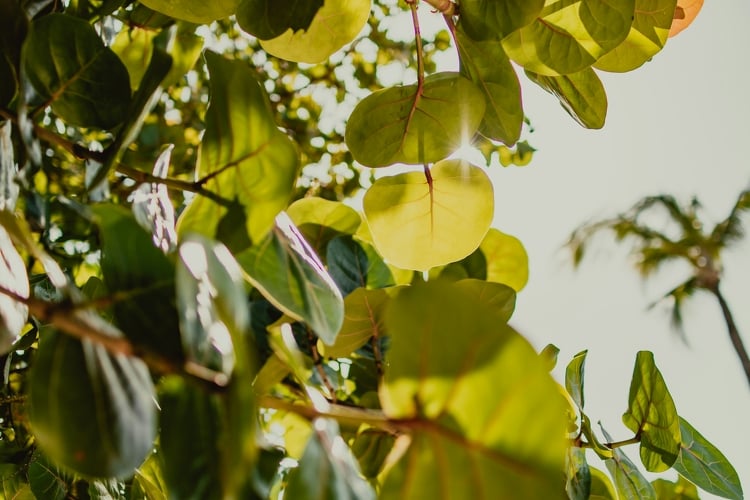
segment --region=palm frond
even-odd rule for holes
[[[684,304],[698,289],[696,277],[693,277],[670,290],[661,297],[649,305],[649,309],[651,309],[667,300],[671,301],[670,321],[673,330],[685,345],[689,345],[684,326],[682,310]]]
[[[742,224],[741,217],[745,211],[750,211],[750,189],[747,189],[740,193],[730,212],[726,218],[715,226],[711,234],[710,238],[713,243],[721,248],[725,247],[729,244],[737,241],[743,238],[745,234],[744,228]]]

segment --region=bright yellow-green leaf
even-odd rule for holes
[[[385,313],[385,324],[392,336],[384,380],[380,393],[383,411],[390,417],[415,422],[410,431],[411,445],[386,476],[381,495],[385,499],[439,498],[560,498],[562,494],[566,427],[565,406],[555,383],[537,354],[527,341],[505,324],[498,322],[493,310],[454,284],[438,280],[405,288],[392,301]]]
[[[132,27],[132,28],[120,31],[111,46],[111,48],[119,57],[125,65],[128,71],[130,78],[130,86],[134,89],[138,87],[142,78],[145,73],[150,61],[153,49],[152,42],[158,31],[142,29],[138,27]]]
[[[307,29],[294,31],[290,28],[283,34],[270,40],[261,41],[262,48],[274,56],[294,62],[317,63],[323,62],[332,54],[355,38],[363,28],[369,16],[371,0],[325,0],[325,4],[318,10]]]
[[[623,421],[628,428],[641,437],[640,455],[642,462],[648,471],[659,472],[669,469],[677,459],[680,449],[681,438],[679,418],[674,403],[661,374],[654,362],[653,353],[641,350],[637,355],[629,396],[629,408],[623,416]]]
[[[516,293],[512,288],[506,285],[477,279],[464,279],[455,282],[455,286],[464,292],[472,296],[479,302],[486,306],[494,312],[500,322],[507,323],[511,316],[514,310],[516,301]]]
[[[326,245],[331,239],[340,234],[354,234],[361,223],[361,217],[354,209],[340,202],[332,201],[317,197],[308,197],[297,200],[286,209],[287,214],[298,228],[309,244],[324,256]]]
[[[611,481],[607,475],[602,471],[593,467],[589,467],[589,471],[591,476],[591,484],[589,500],[617,500],[617,496]]]
[[[366,193],[364,199],[364,210],[376,248],[387,261],[403,269],[425,270],[462,259],[475,250],[487,233],[493,216],[494,198],[491,181],[483,169],[461,160],[445,160],[435,164],[431,170],[432,186],[428,182],[423,172],[412,172],[379,179]]]
[[[587,68],[579,72],[560,76],[548,76],[538,75],[529,71],[525,72],[531,80],[550,93],[558,98],[561,105],[578,123],[587,128],[594,129],[599,129],[604,126],[608,105],[606,93],[601,81],[593,69]]]
[[[347,356],[362,346],[373,336],[380,337],[386,334],[383,322],[383,310],[390,297],[385,290],[358,288],[344,299],[344,322],[333,345],[327,346],[321,342],[318,346],[324,356],[333,358]]]
[[[698,491],[695,485],[691,483],[681,476],[678,476],[678,480],[674,482],[664,479],[656,479],[651,483],[657,494],[658,500],[700,500]]]
[[[515,237],[504,233],[492,227],[488,232],[481,243],[480,248],[487,260],[487,281],[506,284],[518,292],[525,286],[528,280],[528,257],[522,243]]]
[[[664,47],[667,40],[678,0],[635,0],[635,15],[627,38],[613,50],[599,59],[594,66],[598,69],[614,72],[626,72],[637,68],[647,62]]]
[[[612,0],[604,2],[600,0],[547,0],[544,8],[539,16],[534,22],[511,34],[503,40],[503,44],[510,58],[525,68],[539,74],[548,75],[558,75],[578,72],[590,66],[602,56],[619,45],[627,36],[631,26],[636,0]]]
[[[566,460],[566,491],[570,500],[589,500],[591,487],[591,474],[590,469],[586,460],[586,450],[582,448],[574,446],[569,446]]]
[[[200,24],[207,24],[216,20],[226,18],[235,13],[241,0],[142,0],[141,2],[147,7],[156,11],[167,15],[174,18]]]
[[[485,112],[485,99],[481,91],[471,81],[457,73],[444,72],[431,75],[425,79],[423,87],[413,85],[387,88],[372,94],[359,103],[349,118],[346,129],[346,143],[355,159],[367,167],[385,167],[395,163],[418,164],[431,163],[444,159],[470,140],[479,127]]]
[[[212,52],[205,55],[211,79],[212,94],[206,117],[206,130],[202,143],[197,166],[197,177],[207,180],[202,185],[211,195],[199,194],[184,211],[178,223],[178,233],[196,232],[221,241],[234,252],[238,252],[262,240],[273,226],[276,215],[287,206],[297,174],[298,154],[294,143],[283,133],[278,130],[266,95],[246,62],[228,60]]]

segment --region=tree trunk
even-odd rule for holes
[[[740,359],[743,368],[749,384],[750,382],[750,359],[744,345],[728,305],[720,291],[718,283],[709,289],[716,297],[720,304],[727,327],[729,335],[737,355]]]

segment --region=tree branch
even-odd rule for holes
[[[450,0],[423,0],[427,3],[433,7],[436,11],[441,13],[446,16],[454,16],[458,15],[458,8],[457,4]]]
[[[741,362],[744,372],[749,384],[750,382],[750,358],[745,347],[730,309],[723,295],[720,291],[718,281],[714,287],[707,288],[718,300],[726,323],[729,336],[737,355]]]

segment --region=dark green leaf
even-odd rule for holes
[[[353,452],[358,461],[363,474],[367,478],[375,478],[381,471],[387,457],[393,447],[396,438],[392,434],[375,429],[369,428],[357,434],[351,446]]]
[[[570,500],[589,500],[591,492],[591,473],[586,458],[585,449],[573,446],[570,446],[566,458],[566,491]]]
[[[393,285],[393,279],[389,268],[377,254],[373,248],[366,243],[356,241],[350,236],[339,236],[330,241],[327,247],[326,259],[329,273],[345,297],[355,289],[360,287],[379,288]]]
[[[600,80],[593,69],[587,68],[579,72],[560,76],[547,76],[539,75],[527,70],[526,74],[532,81],[553,95],[557,97],[561,105],[578,123],[587,128],[594,129],[599,129],[604,126],[607,110],[607,98],[605,90]]]
[[[64,500],[67,496],[71,480],[70,476],[53,464],[41,453],[37,453],[29,465],[28,474],[29,483],[31,490],[37,498],[48,500]]]
[[[706,439],[684,419],[680,417],[680,428],[682,437],[679,457],[673,466],[681,475],[707,492],[727,498],[734,499],[743,499],[743,493],[740,480],[735,470],[724,455],[711,443]]]
[[[584,373],[587,350],[584,350],[574,356],[566,367],[565,386],[569,394],[580,410],[582,411],[584,407]]]
[[[34,433],[43,451],[56,462],[81,474],[93,477],[130,477],[150,452],[156,432],[156,408],[151,377],[145,364],[138,359],[109,353],[102,346],[87,340],[81,341],[53,330],[41,332],[39,347],[30,377],[30,417]]]
[[[4,106],[11,102],[15,95],[18,88],[18,70],[21,58],[21,47],[27,34],[29,22],[26,14],[18,0],[5,0],[0,3],[0,105]]]
[[[124,4],[126,0],[71,0],[64,13],[79,17],[91,21],[102,17],[112,13]]]
[[[142,3],[149,8],[177,19],[199,24],[208,24],[216,20],[226,18],[235,13],[241,0],[213,0],[209,1],[199,0],[143,0]]]
[[[613,452],[612,458],[605,460],[605,464],[611,475],[619,497],[631,500],[657,500],[656,494],[652,486],[633,463],[620,448],[615,448]],[[602,428],[604,434],[606,439],[611,442],[612,440],[611,436]]]
[[[127,70],[111,49],[105,47],[93,27],[83,19],[61,14],[52,14],[42,17],[32,23],[23,50],[23,63],[26,76],[40,97],[50,104],[57,115],[72,125],[109,129],[125,120],[131,92]]]
[[[268,40],[281,35],[289,29],[295,31],[308,29],[318,11],[324,4],[324,0],[243,0],[238,7],[236,14],[238,23],[243,30],[262,40]]]
[[[474,40],[501,39],[535,20],[540,13],[545,3],[543,0],[463,0],[460,3],[460,25]]]
[[[640,351],[637,356],[630,388],[628,411],[623,415],[623,423],[641,439],[640,454],[642,462],[648,471],[659,472],[666,470],[673,465],[680,451],[680,424],[674,403],[661,374],[654,362],[653,353],[646,351]]]
[[[397,163],[416,164],[431,163],[444,159],[468,141],[479,127],[485,111],[485,100],[481,91],[469,80],[456,73],[437,73],[426,78],[422,90],[416,85],[387,88],[374,93],[360,102],[350,116],[346,128],[346,143],[355,159],[367,167],[383,167]]]

